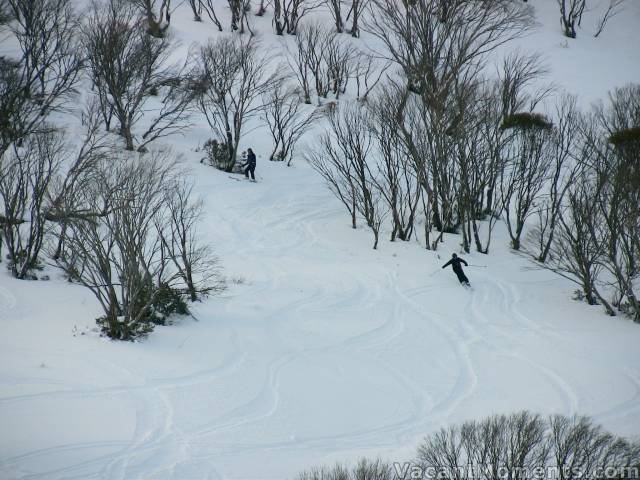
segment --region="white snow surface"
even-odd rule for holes
[[[601,309],[571,300],[574,284],[509,251],[503,226],[498,226],[491,255],[465,254],[473,289],[462,289],[451,271],[440,269],[453,251],[459,251],[459,238],[451,234],[438,252],[427,251],[416,242],[381,242],[378,251],[371,250],[372,236],[363,228],[351,230],[348,217],[317,175],[298,156],[291,168],[267,161],[270,142],[265,130],[254,130],[242,143],[258,151],[258,183],[229,180],[228,175],[198,163],[201,154],[193,151],[210,133],[201,120],[188,134],[168,141],[185,158],[207,207],[201,231],[222,260],[230,288],[224,294],[193,305],[194,318],[179,318],[173,326],[159,327],[142,343],[113,342],[96,335],[94,319],[101,314],[97,303],[86,289],[68,283],[52,268],[50,281],[25,282],[0,274],[0,479],[215,479],[262,480],[291,478],[308,466],[369,456],[406,461],[424,436],[445,425],[492,414],[528,409],[539,413],[588,414],[616,434],[635,436],[640,430],[640,327],[621,317],[606,317]],[[585,25],[578,40],[567,42],[559,33],[555,0],[532,1],[540,24],[530,37],[515,43],[545,55],[554,82],[579,95],[583,106],[605,96],[608,90],[640,78],[640,6],[633,0],[598,39],[593,39]],[[214,34],[210,23],[195,24],[185,3],[173,16],[171,28],[184,47]],[[270,34],[270,16],[253,20],[268,49],[277,51],[283,41]]]

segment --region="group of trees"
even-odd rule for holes
[[[159,298],[190,299],[217,289],[215,260],[194,234],[201,211],[187,183],[176,181],[177,163],[150,147],[155,140],[187,129],[192,113],[200,111],[216,136],[207,145],[213,164],[228,171],[234,167],[242,137],[257,118],[270,130],[274,146],[269,159],[291,162],[299,138],[324,115],[327,128],[307,157],[348,211],[354,228],[361,217],[373,233],[375,249],[384,226],[390,224],[391,240],[411,240],[422,224],[426,247],[436,249],[446,232],[462,233],[462,249],[488,253],[495,224],[503,218],[514,249],[526,248],[542,264],[578,282],[588,303],[602,303],[610,314],[620,309],[640,320],[637,292],[639,235],[638,216],[638,162],[639,88],[633,86],[614,91],[608,105],[588,114],[579,111],[571,97],[532,87],[544,73],[536,57],[511,53],[499,67],[497,80],[485,77],[491,53],[530,28],[529,10],[510,0],[484,2],[419,0],[399,4],[394,0],[353,0],[345,17],[342,2],[329,2],[336,29],[300,19],[319,5],[305,0],[283,0],[259,5],[262,13],[271,4],[277,33],[295,34],[285,63],[270,69],[272,62],[252,36],[221,36],[194,50],[181,65],[168,61],[174,44],[167,32],[171,14],[170,1],[111,0],[93,4],[82,22],[69,0],[3,0],[0,4],[0,20],[20,47],[19,58],[0,57],[0,227],[10,270],[16,278],[32,278],[46,253],[74,280],[90,288],[103,306],[105,331],[113,337],[130,339],[163,314]],[[86,71],[93,100],[85,113],[85,140],[78,148],[48,118],[69,103]],[[368,8],[365,26],[385,48],[377,53],[365,53],[341,33],[346,19],[352,18],[351,34],[357,38],[362,10]],[[242,33],[250,6],[247,1],[229,0],[234,26]],[[204,10],[222,28],[210,1],[189,2],[198,20]],[[353,79],[358,102],[337,102]],[[124,153],[118,149],[111,131],[122,139]],[[314,97],[321,109],[310,106]]]
[[[580,295],[590,304],[601,303],[610,315],[622,310],[640,322],[637,291],[640,228],[638,168],[639,86],[630,86],[614,91],[608,103],[589,113],[578,110],[575,98],[540,83],[545,72],[537,56],[511,52],[498,66],[496,79],[484,77],[490,52],[529,29],[527,10],[510,1],[445,3],[423,0],[399,7],[393,0],[373,0],[368,29],[386,44],[388,58],[400,68],[398,75],[388,79],[371,100],[357,104],[339,104],[329,110],[326,130],[307,157],[348,211],[354,229],[360,217],[372,231],[376,249],[382,225],[389,225],[391,240],[408,240],[417,234],[416,226],[423,222],[425,247],[435,249],[445,233],[460,233],[462,250],[488,253],[497,221],[503,220],[513,249],[526,251],[543,266],[563,274],[580,285]]]
[[[131,3],[115,0],[104,5],[94,5],[90,17],[82,23],[69,0],[7,0],[1,4],[0,15],[21,53],[17,58],[0,57],[0,253],[6,256],[9,270],[17,279],[35,279],[46,261],[62,269],[69,280],[89,288],[101,305],[104,315],[98,320],[105,334],[116,339],[131,339],[147,332],[174,312],[187,313],[187,303],[222,288],[216,259],[207,245],[200,243],[196,234],[203,207],[194,197],[188,177],[173,154],[156,150],[144,154],[153,140],[183,129],[197,91],[182,70],[167,66],[168,40],[149,31],[149,16],[140,16],[139,5],[154,6],[155,2]],[[52,123],[51,114],[68,106],[72,96],[79,98],[77,88],[86,69],[92,81],[95,101],[88,100],[82,115],[82,138],[72,140],[68,132]],[[163,97],[155,116],[150,118],[147,103],[154,95]],[[118,132],[124,139],[124,150],[109,131],[112,118],[118,120]],[[133,129],[144,115],[146,129],[138,141]],[[136,146],[140,154],[130,153]]]
[[[640,322],[640,303],[638,297],[638,287],[640,248],[640,85],[630,85],[614,90],[610,95],[608,105],[601,104],[587,114],[575,112],[573,117],[565,118],[565,123],[576,135],[565,146],[567,154],[573,161],[565,167],[564,180],[550,182],[553,190],[541,205],[537,227],[534,231],[535,243],[541,249],[536,258],[551,269],[567,276],[580,285],[582,297],[590,304],[602,304],[608,314],[614,315],[617,310],[625,313]]]
[[[368,0],[258,0],[255,15],[262,17],[271,7],[272,11],[272,24],[275,35],[296,35],[302,20],[312,12],[322,7],[328,8],[334,19],[337,33],[349,32],[354,38],[360,36],[360,18]],[[253,30],[248,15],[252,9],[252,0],[227,0],[227,5],[230,12],[230,30],[242,33],[248,31],[253,35]],[[224,30],[223,25],[216,11],[212,0],[189,0],[194,19],[199,22],[203,20],[203,11],[220,32]],[[144,11],[152,13],[151,19],[157,24],[167,27],[170,20],[169,0],[163,0],[159,15],[160,19],[166,18],[166,22],[162,23],[157,20],[158,16],[154,14],[153,2],[149,0],[139,0],[145,7]],[[156,31],[162,31],[160,27],[156,27]],[[148,24],[153,25],[153,21]],[[349,27],[344,26],[348,23]]]
[[[314,97],[319,105],[330,96],[336,101],[345,92],[350,79],[357,82],[357,96],[364,100],[379,82],[388,66],[387,62],[376,63],[371,55],[357,51],[353,45],[319,23],[309,22],[300,27],[292,49],[287,52],[287,61],[270,70],[274,58],[264,54],[254,37],[226,36],[213,39],[197,50],[189,61],[189,80],[180,82],[183,93],[179,98],[187,102],[191,97],[205,118],[216,137],[206,144],[210,163],[226,171],[231,171],[235,165],[242,136],[255,127],[255,120],[261,120],[271,134],[274,146],[269,159],[290,163],[298,140],[321,116],[321,111],[301,104],[311,104]],[[186,107],[180,113],[189,111]]]
[[[530,480],[538,478],[568,479],[591,478],[627,479],[636,478],[640,471],[640,445],[636,442],[611,434],[587,417],[569,417],[557,415],[546,418],[525,411],[508,415],[495,415],[479,421],[471,421],[445,428],[428,436],[418,448],[415,458],[408,462],[391,464],[380,460],[363,459],[353,466],[337,464],[332,467],[315,467],[298,475],[297,480],[396,480],[437,478],[445,480],[498,479],[513,479]]]

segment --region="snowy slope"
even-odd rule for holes
[[[504,413],[524,408],[543,413],[588,414],[617,434],[636,435],[640,429],[640,328],[624,319],[605,317],[599,308],[569,300],[574,286],[563,278],[535,269],[526,259],[510,252],[500,226],[492,255],[467,255],[473,290],[461,289],[451,271],[439,269],[460,241],[453,235],[438,253],[428,252],[416,243],[381,243],[379,251],[372,251],[369,232],[350,229],[347,217],[318,176],[298,159],[291,169],[265,160],[269,139],[256,130],[245,141],[258,152],[259,184],[231,181],[226,174],[200,164],[194,147],[208,137],[205,124],[198,124],[186,137],[172,139],[174,149],[183,153],[208,207],[202,234],[209,238],[223,262],[231,286],[224,295],[194,306],[194,319],[186,318],[169,327],[160,327],[143,343],[115,343],[101,338],[92,330],[100,309],[87,290],[65,282],[54,270],[50,282],[20,282],[0,274],[0,478],[60,479],[286,479],[310,465],[368,455],[396,459],[408,458],[424,435],[443,425],[492,413]],[[533,2],[542,26],[522,46],[540,48],[550,63],[552,80],[578,94],[585,105],[604,96],[608,89],[640,78],[640,8],[633,3],[596,42],[586,35],[567,48],[556,29],[555,0]],[[175,13],[172,26],[184,49],[212,32],[210,25],[193,24],[186,6]],[[261,34],[270,49],[278,51],[280,40]],[[262,32],[269,30],[269,18],[256,21]]]

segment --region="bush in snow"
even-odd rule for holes
[[[235,158],[232,162],[229,157],[229,146],[224,142],[220,142],[215,139],[208,139],[203,145],[203,149],[207,156],[204,160],[211,166],[224,171],[230,171],[235,163]]]

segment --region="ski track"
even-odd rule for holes
[[[578,411],[578,397],[567,379],[533,359],[520,354],[518,347],[519,341],[516,332],[523,331],[539,336],[541,341],[548,340],[547,335],[535,323],[519,312],[515,306],[519,299],[513,287],[507,287],[500,281],[485,279],[484,283],[480,288],[481,293],[474,293],[468,303],[466,309],[477,324],[483,324],[489,326],[492,331],[490,335],[485,335],[482,339],[491,349],[505,356],[514,358],[528,365],[546,377],[549,381],[564,398],[565,407],[564,411],[574,414]],[[503,318],[507,320],[514,318],[516,322],[509,328],[505,327],[500,323],[492,323],[485,312],[491,309],[492,304],[500,306],[498,318]],[[489,289],[491,293],[498,294],[499,302],[490,302]],[[508,341],[498,342],[490,340],[498,334]],[[508,350],[504,348],[505,343],[512,346]]]
[[[114,451],[28,477],[52,479],[91,478],[123,480],[131,478],[182,478],[181,468],[190,465],[198,471],[198,478],[225,479],[231,475],[227,462],[247,454],[269,452],[313,458],[358,449],[394,448],[416,442],[422,435],[449,422],[465,403],[474,399],[483,372],[477,371],[477,359],[488,352],[519,361],[543,377],[562,398],[565,413],[579,412],[579,396],[570,380],[538,359],[519,354],[520,335],[526,334],[541,342],[559,342],[562,336],[524,314],[522,296],[517,287],[479,274],[474,277],[474,288],[456,293],[462,299],[457,316],[447,317],[428,306],[445,289],[459,288],[450,282],[425,276],[423,285],[404,285],[398,274],[379,265],[362,274],[346,265],[331,283],[312,276],[305,279],[304,290],[293,289],[280,257],[304,260],[309,249],[314,249],[314,258],[331,259],[338,242],[325,233],[337,210],[323,204],[324,196],[284,194],[278,202],[263,200],[252,198],[257,207],[241,209],[249,213],[239,219],[228,213],[224,217],[236,238],[249,239],[237,246],[233,253],[248,258],[263,280],[251,279],[247,287],[256,306],[283,288],[293,290],[290,302],[260,311],[258,320],[230,324],[232,351],[218,366],[175,377],[144,379],[123,364],[96,365],[118,381],[115,386],[102,388],[66,388],[48,392],[0,397],[0,406],[29,401],[124,397],[134,405],[136,424],[131,438],[125,442],[90,442],[53,446],[0,460],[0,466],[18,471],[36,460],[65,453],[109,448]],[[364,427],[330,435],[298,433],[294,438],[261,436],[248,443],[237,434],[278,421],[283,415],[282,399],[291,393],[283,387],[283,372],[307,360],[342,355],[365,360],[396,383],[398,396],[407,399],[407,410]],[[187,429],[176,423],[175,391],[242,380],[242,371],[262,362],[262,382],[255,392],[229,410],[211,412],[197,427]],[[435,351],[451,354],[454,373],[449,390],[435,391],[422,384],[412,371],[393,362],[395,346],[407,339],[420,339],[426,346],[432,336],[442,339]],[[364,310],[378,313],[370,324],[313,346],[289,341],[291,331],[304,335],[300,322],[310,315],[330,321],[337,314],[354,314]],[[626,415],[639,410],[640,382],[636,373],[626,370],[623,375],[636,388],[633,398],[595,415],[599,421]],[[256,353],[244,338],[246,328],[261,328],[264,342]],[[5,289],[0,288],[0,316],[15,306],[15,298]],[[376,311],[376,305],[392,305],[385,311]],[[285,183],[269,187],[286,191]]]

